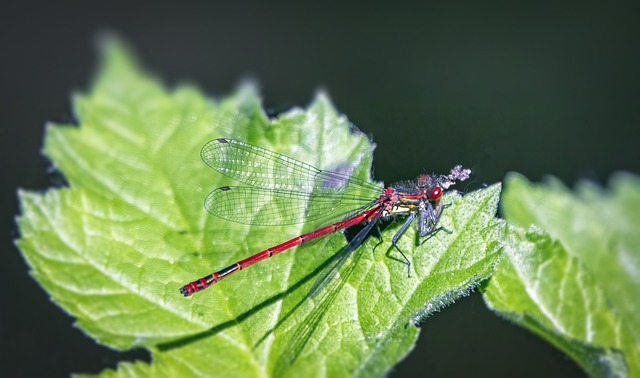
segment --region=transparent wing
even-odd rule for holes
[[[323,291],[335,278],[340,273],[341,281],[346,280],[350,275],[353,268],[352,265],[341,270],[350,257],[360,246],[364,241],[374,225],[375,225],[376,221],[370,221],[353,239],[334,256],[329,264],[325,267],[308,293],[308,297],[313,298],[317,297],[319,293]],[[353,266],[359,259],[359,257],[352,259]]]
[[[273,374],[275,376],[283,376],[288,369],[293,365],[303,350],[321,321],[352,273],[362,255],[363,249],[358,249],[364,241],[375,223],[375,219],[369,223],[345,246],[333,257],[331,262],[325,267],[308,295],[318,303],[294,332],[276,364]],[[334,279],[339,274],[339,279]]]
[[[338,218],[346,218],[353,214],[358,213],[376,204],[376,201],[365,197],[346,195],[337,195],[331,191],[324,191],[327,193],[305,193],[282,190],[272,190],[253,187],[232,187],[224,186],[213,191],[206,197],[204,206],[211,213],[221,218],[239,223],[257,225],[272,226],[293,224]]]
[[[321,170],[308,164],[286,156],[255,146],[239,141],[223,138],[218,138],[205,144],[201,151],[201,156],[204,162],[215,170],[233,179],[254,187],[276,190],[284,190],[307,193],[325,189],[332,189],[345,194],[357,194],[366,196],[377,197],[381,190],[379,185],[336,172]]]

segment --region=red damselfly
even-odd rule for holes
[[[250,186],[223,186],[210,193],[205,200],[205,208],[212,214],[224,219],[244,224],[276,226],[306,222],[324,222],[328,225],[304,234],[262,251],[182,287],[180,291],[185,297],[205,289],[226,277],[264,259],[319,237],[362,223],[366,224],[331,263],[312,289],[310,295],[322,289],[334,276],[352,252],[361,245],[372,228],[379,220],[402,216],[407,218],[391,241],[404,259],[410,273],[410,261],[395,243],[414,220],[420,236],[424,237],[444,228],[437,225],[445,205],[441,201],[443,191],[458,181],[469,178],[470,170],[458,165],[447,175],[421,175],[414,181],[400,182],[386,188],[345,174],[319,169],[300,161],[244,142],[223,138],[219,138],[206,143],[201,152],[202,160],[213,169],[233,179]],[[340,219],[333,223],[328,221]]]

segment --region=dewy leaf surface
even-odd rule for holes
[[[333,169],[369,181],[373,146],[367,137],[350,126],[321,93],[307,109],[293,109],[272,120],[265,115],[254,88],[246,85],[222,101],[209,100],[195,88],[187,86],[168,92],[159,82],[141,71],[121,43],[111,40],[105,44],[103,65],[90,92],[73,98],[79,125],[48,125],[44,152],[69,181],[69,187],[38,193],[20,191],[22,213],[18,220],[22,236],[17,242],[35,277],[56,303],[77,319],[77,326],[104,345],[119,349],[143,347],[152,351],[152,363],[125,362],[101,375],[135,377],[270,376],[278,366],[282,374],[292,376],[381,375],[410,351],[419,331],[413,323],[463,294],[491,275],[501,250],[497,237],[502,228],[494,217],[500,190],[499,184],[467,195],[447,194],[444,200],[450,204],[440,221],[453,233],[440,232],[418,247],[413,227],[398,242],[413,263],[412,276],[407,278],[405,265],[390,247],[391,236],[401,225],[394,222],[382,234],[384,242],[373,250],[378,240],[367,240],[348,280],[326,301],[305,298],[322,266],[347,242],[342,234],[329,235],[302,248],[277,255],[186,299],[177,290],[186,283],[317,226],[253,227],[221,220],[206,213],[202,201],[214,187],[237,184],[208,168],[199,158],[200,149],[208,140],[227,136],[272,150],[324,169]],[[291,340],[302,323],[312,331]],[[300,346],[293,356],[290,345]]]
[[[618,174],[612,177],[609,190],[599,188],[592,184],[581,183],[574,194],[556,180],[550,179],[547,184],[533,185],[518,175],[509,175],[504,183],[506,187],[501,204],[506,219],[514,224],[508,230],[505,242],[505,256],[486,288],[485,299],[490,306],[500,313],[539,334],[568,354],[592,376],[638,376],[640,372],[640,301],[640,235],[637,231],[640,226],[640,179],[627,174]]]

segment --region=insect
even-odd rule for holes
[[[201,155],[204,162],[216,171],[249,186],[223,186],[213,191],[206,197],[204,206],[210,213],[224,219],[245,224],[270,226],[285,225],[306,222],[323,222],[327,225],[264,250],[181,287],[179,293],[188,296],[205,289],[234,273],[274,255],[322,236],[360,224],[366,224],[336,257],[311,290],[310,295],[318,292],[335,276],[344,262],[363,242],[377,221],[395,217],[407,217],[391,241],[406,262],[408,275],[411,267],[410,261],[397,245],[397,240],[414,221],[421,238],[443,229],[438,223],[445,205],[441,201],[443,191],[458,181],[466,180],[472,171],[459,165],[454,167],[448,175],[421,175],[414,181],[400,182],[386,188],[345,174],[316,168],[308,164],[263,148],[232,139],[219,138],[209,142],[202,148]]]

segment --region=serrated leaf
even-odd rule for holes
[[[505,245],[505,257],[486,288],[485,299],[490,306],[500,313],[539,334],[568,354],[592,376],[635,376],[640,374],[639,298],[640,294],[640,239],[637,232],[640,222],[640,182],[636,177],[620,174],[612,178],[610,192],[587,183],[581,183],[576,193],[572,193],[555,179],[543,185],[533,185],[518,175],[509,175],[505,182],[506,189],[501,204],[506,219],[516,225],[508,229]],[[533,224],[542,228],[521,229]]]
[[[369,376],[383,374],[410,350],[419,332],[413,323],[463,294],[491,275],[501,250],[497,238],[502,228],[494,217],[500,190],[499,184],[464,196],[450,192],[444,200],[450,204],[440,220],[453,234],[441,232],[419,246],[412,228],[398,242],[413,263],[412,278],[406,278],[406,267],[390,247],[390,240],[401,224],[393,224],[382,233],[384,242],[374,250],[375,238],[366,241],[347,281],[329,296],[305,299],[321,266],[346,243],[343,234],[329,235],[303,248],[278,255],[189,298],[183,298],[177,290],[186,283],[310,229],[312,225],[277,227],[252,227],[222,220],[208,214],[201,203],[211,189],[233,183],[203,165],[198,155],[202,146],[213,138],[227,136],[272,150],[324,169],[339,169],[369,182],[373,144],[336,111],[326,96],[320,93],[307,109],[294,109],[272,120],[266,117],[254,88],[246,85],[222,101],[209,100],[193,87],[181,87],[171,92],[137,68],[127,49],[112,39],[105,44],[104,64],[89,95],[77,95],[73,101],[79,124],[48,126],[44,151],[69,181],[69,188],[50,190],[44,194],[21,191],[22,214],[18,220],[22,236],[17,242],[36,279],[62,308],[78,319],[76,325],[103,344],[119,349],[145,347],[153,353],[153,363],[122,363],[117,370],[104,370],[103,376],[270,376],[278,366],[283,374],[294,376],[302,371],[315,376],[352,375]],[[291,339],[302,326],[313,324],[295,356],[291,359]]]
[[[101,377],[106,378],[114,377],[121,378],[139,378],[153,376],[151,371],[150,366],[143,362],[137,361],[133,363],[125,362],[119,363],[116,370],[108,369],[104,370],[100,375]],[[92,375],[75,374],[73,378],[85,378],[92,377]]]

